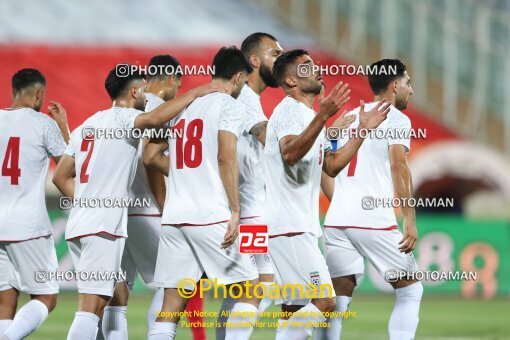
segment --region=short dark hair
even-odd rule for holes
[[[133,69],[131,65],[127,64],[119,64],[110,71],[105,81],[105,88],[112,101],[113,100],[121,96],[127,89],[132,83],[134,81],[142,79],[145,79],[145,74],[142,72],[129,72],[131,71],[123,72],[125,71],[119,72],[118,67],[120,65],[123,67],[127,67],[130,71]]]
[[[148,80],[170,75],[174,75],[179,78],[183,77],[182,76],[182,70],[181,65],[177,59],[173,56],[169,55],[156,55],[150,59],[149,66],[157,66],[157,72],[149,72],[147,76]],[[174,74],[169,74],[165,73],[165,67],[170,66],[168,69],[174,72]]]
[[[218,51],[213,60],[213,64],[214,72],[213,79],[219,78],[226,79],[231,79],[236,73],[241,72],[245,72],[250,73],[252,70],[252,68],[245,57],[241,51],[234,46],[229,47],[223,47]]]
[[[383,59],[376,62],[371,65],[370,68],[376,71],[368,75],[368,81],[373,93],[376,95],[380,94],[386,91],[390,83],[403,76],[406,70],[406,66],[398,59]]]
[[[294,49],[296,50],[291,50],[284,53],[277,58],[274,64],[273,69],[273,75],[277,82],[283,87],[284,81],[283,81],[286,71],[287,73],[287,68],[295,62],[297,58],[303,55],[309,55],[308,51],[301,49]]]
[[[39,70],[31,68],[25,68],[19,70],[13,75],[11,85],[12,83],[12,89],[17,92],[35,84],[40,84],[44,86],[46,85],[46,80],[42,73]]]
[[[249,59],[249,57],[258,46],[262,40],[264,38],[268,38],[276,42],[277,40],[275,37],[267,33],[259,32],[252,34],[245,38],[241,45],[241,50],[246,58]]]

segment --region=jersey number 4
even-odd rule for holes
[[[203,133],[203,120],[199,119],[194,119],[187,123],[186,123],[185,119],[181,119],[173,127],[176,138],[176,169],[183,169],[185,165],[188,168],[198,168],[202,162],[202,144],[201,140]],[[187,140],[184,143],[184,134]]]
[[[19,185],[19,178],[21,174],[21,170],[19,167],[20,141],[20,137],[10,137],[7,146],[2,166],[1,173],[2,176],[11,177],[11,185]]]

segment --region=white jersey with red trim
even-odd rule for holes
[[[170,169],[168,178],[166,199],[161,223],[173,225],[181,224],[204,225],[227,221],[231,215],[228,201],[220,175],[218,164],[218,134],[220,130],[231,132],[238,138],[241,132],[245,113],[243,105],[232,97],[223,93],[213,93],[196,99],[175,119],[172,137],[169,142]]]
[[[397,144],[404,145],[407,151],[410,151],[411,124],[409,118],[392,105],[387,118],[377,129],[378,131],[364,141],[353,160],[341,171],[335,179],[335,187],[333,197],[325,219],[325,227],[351,227],[377,229],[384,229],[393,227],[397,225],[394,209],[389,205],[383,204],[377,206],[382,200],[391,201],[394,197],[394,190],[390,167],[389,146]],[[351,124],[350,129],[356,128],[359,123],[359,107],[345,114],[356,114],[356,120]],[[343,136],[338,142],[339,148],[347,143],[349,136]],[[366,111],[372,109],[376,104],[375,102],[364,105]]]
[[[325,135],[325,129],[320,133],[309,152],[293,166],[284,163],[281,153],[279,143],[285,136],[301,134],[315,117],[315,112],[304,104],[290,97],[286,97],[276,107],[268,123],[264,153],[264,167],[266,183],[266,191],[265,208],[263,218],[269,227],[269,235],[274,236],[283,234],[308,232],[319,237],[322,233],[319,218],[319,198],[322,167],[325,151],[329,151],[331,146]]]
[[[141,139],[137,151],[137,167],[134,180],[133,181],[130,192],[130,197],[145,200],[149,202],[149,205],[140,207],[131,207],[127,210],[129,215],[146,215],[148,216],[161,215],[161,211],[151,190],[150,189],[147,178],[147,174],[143,162],[143,139]],[[150,112],[165,102],[158,96],[151,93],[146,93],[147,103],[145,108],[145,112]]]
[[[111,202],[128,202],[130,189],[137,168],[137,151],[140,140],[125,133],[124,138],[113,138],[112,136],[98,135],[96,129],[103,129],[109,131],[133,129],[136,117],[143,112],[132,108],[113,107],[106,110],[97,112],[86,120],[83,124],[73,131],[68,147],[64,153],[75,158],[76,173],[74,198],[75,202],[79,200],[80,204],[72,208],[66,228],[66,239],[70,239],[102,232],[122,237],[127,237],[127,204],[116,204],[112,206]],[[94,137],[83,138],[91,131]],[[101,201],[105,203],[96,203]]]
[[[263,152],[263,146],[256,137],[249,132],[254,126],[261,122],[268,121],[263,112],[259,96],[247,85],[245,84],[238,99],[245,107],[246,111],[245,120],[243,124],[243,131],[239,138],[238,145],[239,183],[239,187],[241,210],[241,217],[245,218],[252,217],[259,217],[263,214],[265,193],[264,188],[264,174],[261,160]]]
[[[52,234],[52,226],[47,212],[45,200],[45,186],[49,165],[49,157],[60,157],[64,152],[66,146],[60,131],[55,121],[48,116],[29,108],[0,110],[0,161],[1,165],[0,176],[0,241],[21,241]]]

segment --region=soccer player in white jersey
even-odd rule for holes
[[[49,109],[54,120],[39,111],[44,100],[46,84],[44,76],[37,69],[21,69],[12,76],[12,90],[13,104],[8,108],[0,110],[0,161],[2,165],[0,176],[0,339],[16,340],[24,338],[40,326],[55,307],[59,288],[55,279],[49,280],[44,279],[57,271],[58,266],[51,223],[47,213],[45,201],[45,184],[51,157],[58,163],[66,147],[62,134],[69,136],[65,110],[55,101]],[[30,294],[31,300],[16,312],[18,296],[21,291]]]
[[[105,87],[112,101],[112,107],[98,112],[90,117],[72,133],[68,147],[55,172],[53,181],[64,195],[80,201],[80,204],[72,208],[66,228],[66,238],[73,261],[75,269],[80,272],[113,274],[120,272],[120,265],[125,239],[127,235],[127,207],[122,205],[93,207],[83,204],[85,200],[108,198],[118,200],[126,200],[136,171],[138,140],[129,133],[120,133],[121,138],[114,138],[111,133],[116,131],[115,136],[120,132],[136,129],[154,128],[160,126],[176,116],[186,105],[199,96],[210,92],[215,88],[209,84],[190,91],[176,99],[163,104],[150,112],[142,113],[146,103],[145,92],[146,83],[143,75],[137,72],[117,74],[118,70],[113,69],[106,78]],[[79,306],[68,334],[69,340],[95,339],[98,329],[98,322],[106,304],[112,297],[116,280],[114,274],[95,280],[83,280],[82,276],[78,276]],[[121,338],[123,334],[111,334]]]
[[[275,61],[273,72],[276,79],[288,95],[276,107],[268,123],[264,156],[264,166],[266,182],[266,194],[264,218],[269,227],[269,250],[274,265],[276,282],[285,289],[282,295],[282,310],[289,313],[300,312],[292,315],[288,321],[280,319],[277,331],[277,339],[305,339],[312,335],[316,323],[326,320],[322,313],[333,311],[335,305],[334,292],[327,266],[318,246],[318,238],[321,233],[319,218],[319,195],[322,170],[332,177],[336,176],[354,155],[363,141],[361,138],[353,139],[333,154],[324,133],[326,121],[335,114],[349,99],[349,89],[341,81],[325,99],[322,76],[314,71],[314,63],[305,50],[293,50],[284,53]],[[375,128],[384,120],[390,106],[382,101],[369,112],[362,112],[360,126],[366,128]],[[300,298],[298,284],[304,289],[310,284],[314,284],[324,288],[319,296],[313,299]],[[319,95],[319,109],[316,114],[312,108],[317,95]],[[307,75],[300,72],[306,67],[311,71]],[[290,285],[296,289],[289,289]]]
[[[143,166],[143,148],[149,138],[147,138],[139,142],[137,157],[137,167],[130,193],[130,197],[149,200],[150,205],[141,207],[129,207],[128,212],[127,232],[129,236],[126,240],[120,268],[125,271],[128,288],[132,289],[138,273],[146,284],[152,284],[155,269],[161,226],[161,215],[166,193],[166,187],[164,175],[151,167]],[[149,67],[153,66],[159,72],[153,72],[147,76],[146,106],[144,111],[149,112],[165,102],[174,99],[181,84],[181,78],[182,74],[179,70],[180,64],[175,57],[168,55],[157,55],[150,59]],[[114,295],[105,308],[102,320],[102,330],[107,339],[111,331],[125,333],[128,329],[124,318],[127,311],[128,296],[123,294],[122,284],[118,283],[119,288],[115,290]],[[163,300],[163,288],[157,288],[148,310],[147,317],[149,330],[155,320],[157,313],[161,308]],[[200,308],[202,300],[197,296],[192,299],[197,301]],[[193,333],[205,331],[193,328]],[[195,307],[196,303],[188,307]]]
[[[131,291],[138,273],[146,284],[151,284],[153,280],[161,225],[161,215],[165,194],[165,182],[164,177],[161,173],[143,165],[143,147],[148,139],[139,140],[137,152],[137,166],[130,192],[130,198],[145,199],[151,203],[147,206],[128,208],[128,216],[127,231],[129,236],[126,240],[121,262],[121,268],[126,274],[126,280],[127,286]],[[118,282],[112,298],[105,307],[99,331],[107,338],[114,334],[127,334],[127,326],[126,317],[129,291],[125,289],[126,285],[122,282]],[[149,112],[165,102],[174,98],[181,83],[180,74],[171,75],[152,73],[147,78],[147,86],[145,111]],[[156,290],[147,315],[149,328],[156,318],[156,311],[161,308],[163,294],[162,290]],[[158,70],[165,71],[164,67],[169,66],[175,69],[179,64],[175,58],[168,56],[154,56],[148,65],[161,66]]]
[[[403,274],[414,271],[418,269],[412,253],[418,239],[414,207],[402,206],[404,235],[399,231],[393,207],[389,206],[374,207],[371,202],[378,199],[393,200],[395,192],[399,198],[404,200],[412,197],[412,180],[406,156],[410,149],[410,136],[411,124],[409,118],[400,111],[406,108],[413,91],[405,65],[399,59],[385,59],[371,65],[378,69],[397,70],[396,74],[375,74],[368,77],[369,83],[374,95],[374,103],[366,104],[369,108],[374,106],[376,101],[384,99],[392,104],[387,120],[377,127],[385,132],[376,134],[366,140],[348,166],[336,177],[333,197],[325,219],[327,255],[327,262],[337,295],[337,311],[344,312],[348,309],[355,286],[364,273],[364,258],[368,259],[381,275],[385,276],[386,271],[402,274],[391,282],[396,294],[396,302],[388,326],[390,340],[409,340],[414,338],[418,322],[419,307],[423,291],[422,284],[415,280],[406,278]],[[327,339],[340,339],[342,318],[330,319],[331,326],[327,331]],[[359,107],[348,113],[356,116],[356,120],[350,127],[355,129],[358,124]],[[339,139],[339,145],[347,144],[348,138]],[[384,138],[376,138],[380,134]]]
[[[185,109],[173,123],[174,136],[167,142],[149,143],[145,151],[144,161],[150,164],[161,162],[159,167],[168,174],[167,194],[162,219],[163,227],[159,246],[155,277],[155,285],[166,288],[162,312],[173,317],[158,317],[148,337],[152,340],[175,338],[180,312],[184,311],[187,302],[177,290],[180,279],[190,278],[198,282],[204,272],[209,279],[227,285],[249,281],[251,285],[258,284],[258,274],[254,258],[246,254],[240,254],[236,243],[241,214],[239,201],[237,153],[237,140],[242,131],[245,111],[244,106],[236,100],[246,80],[250,67],[242,52],[234,47],[220,49],[213,61],[214,73],[212,82],[226,87],[231,94],[212,94],[196,100]],[[244,288],[227,322],[245,322],[253,325],[257,318],[259,299],[255,298],[252,285]],[[252,331],[251,327],[227,328],[226,339],[248,339]],[[170,165],[163,153],[167,148],[170,154]],[[231,315],[242,315],[241,320]],[[189,284],[186,289],[194,289]]]
[[[246,111],[243,129],[238,141],[237,154],[239,169],[239,187],[242,224],[261,224],[265,193],[264,188],[264,178],[261,160],[266,135],[267,119],[263,112],[260,100],[260,96],[267,87],[279,87],[272,74],[272,68],[275,60],[283,51],[276,38],[269,34],[258,32],[250,35],[241,43],[241,50],[248,61],[252,69],[238,99],[245,107]],[[274,274],[269,254],[254,254],[259,276],[259,281],[264,284],[269,285],[274,282]],[[226,321],[228,313],[223,313],[232,308],[236,301],[229,297],[224,300],[217,320],[222,324]],[[260,301],[259,312],[264,312],[273,300],[267,296]],[[216,339],[220,340],[225,338],[225,327],[216,327]]]

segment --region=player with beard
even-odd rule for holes
[[[165,103],[149,112],[143,112],[146,102],[145,91],[146,85],[145,76],[137,72],[118,74],[118,69],[112,69],[106,78],[105,87],[112,102],[112,107],[96,113],[90,117],[71,134],[70,142],[54,174],[53,181],[63,194],[80,203],[72,208],[66,227],[66,238],[76,271],[98,275],[103,272],[109,275],[93,280],[87,280],[79,276],[77,281],[79,296],[78,308],[67,338],[71,340],[94,339],[98,331],[98,323],[105,306],[113,295],[116,280],[113,274],[121,272],[121,259],[127,234],[127,207],[123,205],[105,206],[88,205],[81,203],[93,199],[112,199],[126,201],[129,197],[129,191],[136,171],[139,140],[128,133],[122,133],[119,139],[117,132],[138,129],[156,128],[174,118],[181,110],[198,97],[210,93],[220,87],[208,84],[190,91],[180,97]]]
[[[375,106],[377,101],[384,99],[392,104],[387,120],[377,127],[386,133],[385,138],[368,137],[351,162],[335,179],[335,187],[333,197],[324,222],[327,253],[326,258],[336,293],[336,312],[346,312],[351,302],[354,289],[364,273],[364,260],[368,259],[383,277],[388,271],[397,274],[390,282],[395,291],[396,301],[388,324],[389,338],[393,340],[409,340],[414,338],[418,322],[419,309],[423,290],[422,284],[413,278],[408,278],[405,274],[418,270],[417,265],[412,253],[418,239],[414,207],[401,205],[404,218],[402,234],[398,229],[394,208],[390,206],[380,207],[368,206],[364,200],[368,197],[393,200],[395,192],[400,199],[408,199],[412,197],[412,180],[407,161],[407,153],[410,149],[410,138],[411,124],[409,118],[399,110],[406,109],[409,99],[413,92],[406,67],[399,59],[385,59],[372,64],[371,68],[381,70],[381,74],[375,74],[368,77],[369,83],[374,95],[374,102],[366,105],[368,108]],[[321,331],[316,339],[340,339],[343,318],[330,319],[330,327]],[[350,128],[356,128],[360,122],[358,118],[360,107],[348,112],[357,118]],[[350,142],[345,137],[338,141],[340,145]],[[392,69],[396,69],[396,73],[388,73]]]
[[[319,198],[321,175],[323,169],[330,177],[334,177],[350,162],[364,140],[360,137],[352,139],[341,148],[333,153],[324,132],[326,122],[348,101],[350,92],[342,82],[336,85],[328,96],[324,98],[324,86],[321,75],[316,72],[310,72],[305,77],[297,70],[305,65],[314,71],[314,63],[305,50],[294,50],[282,54],[275,62],[273,70],[276,79],[288,95],[278,104],[269,120],[264,153],[264,166],[266,182],[266,194],[264,220],[269,225],[269,250],[274,266],[276,282],[284,289],[281,297],[282,311],[293,314],[290,318],[285,317],[278,322],[277,339],[305,339],[312,335],[315,325],[326,320],[323,313],[333,311],[335,306],[334,291],[326,262],[318,246],[318,238],[321,234],[319,215]],[[386,117],[390,105],[382,101],[369,111],[365,113],[362,103],[359,129],[364,128],[370,129],[377,127]],[[310,300],[299,293],[311,285],[316,285],[317,296]],[[314,100],[319,94],[319,109],[317,113],[313,110]]]
[[[59,103],[53,102],[49,109],[54,120],[39,111],[44,100],[46,89],[46,79],[37,69],[21,69],[12,76],[12,94],[13,102],[11,107],[0,110],[0,160],[2,164],[0,180],[0,338],[14,340],[25,338],[39,327],[55,307],[59,288],[56,279],[43,279],[48,274],[55,273],[58,268],[57,257],[54,245],[52,225],[47,213],[44,194],[47,175],[51,156],[58,164],[66,147],[62,134],[68,141],[69,135],[65,111]],[[31,299],[16,312],[20,292],[29,293]]]
[[[141,207],[130,207],[128,211],[127,231],[129,236],[126,240],[120,268],[126,273],[127,288],[124,283],[117,283],[114,295],[105,308],[104,314],[99,327],[98,337],[103,334],[106,339],[118,334],[123,338],[127,337],[127,323],[126,318],[129,290],[132,290],[136,278],[138,274],[146,285],[152,284],[156,262],[161,225],[161,213],[166,193],[165,179],[163,174],[151,167],[143,166],[143,147],[147,144],[148,138],[140,140],[137,154],[138,164],[130,192],[130,197],[147,200],[151,204]],[[146,105],[144,111],[149,112],[164,103],[175,98],[180,87],[182,74],[179,63],[175,57],[168,55],[157,55],[150,59],[149,66],[153,70],[147,77]],[[162,305],[163,297],[163,289],[156,290],[147,313],[148,329],[152,326]],[[188,303],[188,311],[192,312],[189,317],[190,321],[203,321],[203,318],[195,317],[193,311],[202,309],[203,300],[196,296]],[[202,328],[191,328],[195,339],[205,339],[205,330]]]
[[[277,87],[278,85],[272,74],[272,68],[275,60],[283,51],[276,38],[269,34],[260,32],[249,35],[242,43],[241,50],[250,64],[252,69],[238,99],[244,106],[246,110],[245,119],[243,125],[243,130],[239,138],[237,146],[238,151],[237,155],[239,167],[239,189],[241,209],[241,224],[261,224],[264,201],[264,177],[261,162],[266,133],[267,119],[263,112],[260,100],[261,93],[268,87]],[[259,276],[259,281],[267,285],[274,283],[274,274],[269,254],[254,254]],[[230,311],[235,303],[234,299],[229,297],[224,300],[219,315],[218,320],[221,326],[226,322],[228,313],[225,311]],[[264,297],[259,306],[259,312],[263,312],[271,303],[272,299]],[[225,339],[225,327],[216,327],[216,339]]]
[[[234,47],[223,47],[214,57],[213,64],[215,71],[212,82],[222,84],[231,94],[212,94],[194,101],[171,124],[176,137],[160,142],[151,140],[145,151],[144,162],[152,164],[168,175],[167,194],[163,211],[161,236],[159,245],[155,277],[155,285],[166,288],[162,311],[150,332],[149,339],[174,339],[180,319],[180,312],[184,311],[187,301],[182,295],[181,289],[192,290],[196,288],[194,284],[181,285],[184,278],[198,282],[204,273],[211,280],[226,285],[240,283],[238,287],[242,290],[228,320],[234,327],[226,329],[226,339],[248,339],[253,331],[251,326],[256,322],[259,300],[253,293],[253,285],[258,284],[258,274],[254,259],[247,254],[240,253],[236,242],[240,220],[239,183],[237,156],[237,140],[242,131],[245,112],[244,107],[237,99],[245,83],[250,67],[242,52]],[[164,155],[165,149],[170,153],[170,163]]]

